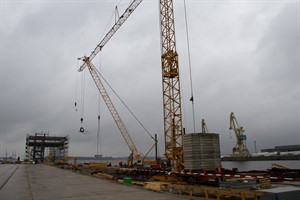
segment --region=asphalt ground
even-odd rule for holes
[[[33,165],[31,164],[0,164],[0,200],[81,200],[111,200],[115,199],[130,200],[176,200],[189,199],[189,196],[181,196],[168,193],[155,192],[134,186],[124,185],[119,183],[90,176],[84,175],[67,170],[60,169],[55,167],[42,164]]]

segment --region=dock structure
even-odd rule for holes
[[[27,134],[26,139],[25,156],[27,160],[37,161],[42,162],[44,162],[45,156],[50,159],[63,159],[68,156],[69,138],[68,136],[52,136],[48,134],[50,133],[45,133],[41,132],[43,133],[36,133],[32,135]]]
[[[52,199],[67,200],[81,200],[83,199],[88,200],[111,199],[134,200],[141,200],[139,199],[148,200],[166,200],[170,199],[175,200],[181,200],[186,199],[186,196],[180,196],[167,193],[160,193],[147,190],[137,187],[124,185],[111,181],[84,175],[68,170],[63,170],[55,167],[42,164],[35,164],[37,165],[28,164],[12,165],[8,164],[6,165],[0,165],[0,199],[11,200],[48,200]]]

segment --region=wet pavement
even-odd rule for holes
[[[84,175],[50,166],[42,164],[35,165],[27,164],[14,165],[6,164],[0,164],[0,200],[48,200],[52,199],[61,200],[100,200],[98,199],[110,200],[114,199],[131,200],[166,200],[171,199],[173,200],[188,199],[188,196],[171,195],[173,194],[155,192],[134,186],[130,186],[121,184],[111,181]]]

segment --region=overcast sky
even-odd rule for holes
[[[229,112],[234,112],[239,124],[244,127],[249,150],[254,153],[254,141],[256,141],[258,150],[281,145],[300,144],[300,83],[299,0],[281,1],[260,1],[254,0],[228,1],[186,0],[188,27],[190,44],[192,79],[195,109],[196,132],[200,132],[200,120],[204,118],[210,132],[220,133],[221,154],[230,154],[235,143],[235,134],[229,130]],[[0,79],[0,157],[15,150],[18,156],[24,157],[26,134],[44,131],[52,135],[70,135],[70,155],[91,156],[97,153],[97,141],[98,91],[88,71],[78,73],[77,69],[81,64],[76,58],[90,54],[114,22],[114,10],[117,3],[121,14],[128,5],[128,1],[110,0],[91,0],[87,1],[73,0],[60,1],[54,0],[1,0],[1,56]],[[139,119],[151,134],[158,134],[160,155],[164,154],[162,92],[160,54],[160,44],[158,0],[144,0],[108,43],[101,54],[93,60],[94,64],[126,104]],[[175,0],[174,5],[177,49],[179,56],[183,110],[183,123],[187,133],[193,132],[192,106],[189,100],[191,95],[183,0]],[[104,103],[100,100],[101,129],[101,153],[105,156],[129,156],[129,150]],[[146,153],[153,143],[150,137],[139,125],[111,91],[107,89],[136,145],[142,153]],[[81,95],[82,78],[85,79],[84,96]],[[87,134],[78,133],[81,126],[85,128]],[[84,117],[84,124],[80,124],[80,117]],[[77,101],[77,112],[74,105]]]

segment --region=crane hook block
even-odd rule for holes
[[[81,120],[81,123],[83,123],[83,118],[79,119]]]
[[[82,127],[81,126],[79,132],[83,132],[82,133],[84,132],[84,128]]]

